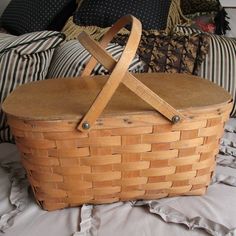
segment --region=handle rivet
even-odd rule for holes
[[[172,123],[176,124],[177,123],[180,121],[180,117],[177,115],[176,115],[172,117]]]
[[[82,125],[82,127],[84,130],[88,130],[90,128],[90,124],[88,122],[84,122]]]

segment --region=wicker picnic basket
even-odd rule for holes
[[[3,109],[7,114],[8,122],[15,137],[16,143],[21,153],[21,159],[25,168],[37,202],[46,210],[52,210],[89,203],[96,204],[138,199],[155,199],[169,196],[184,195],[200,195],[204,193],[210,181],[215,165],[215,156],[218,152],[219,139],[223,133],[224,124],[228,117],[232,107],[232,98],[226,91],[210,82],[194,76],[179,74],[130,74],[127,69],[137,49],[141,33],[141,24],[137,19],[131,16],[124,16],[105,35],[99,45],[84,33],[80,34],[79,41],[90,51],[93,56],[88,63],[81,77],[68,79],[52,79],[26,84],[15,90],[4,102]],[[111,57],[104,49],[116,32],[129,22],[132,23],[130,36],[123,53],[118,62]],[[90,74],[97,61],[103,64],[111,73],[107,76],[94,76],[92,80]]]

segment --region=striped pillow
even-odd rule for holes
[[[48,31],[39,32],[31,33],[20,36],[14,36],[6,34],[0,33],[0,103],[2,103],[8,94],[20,85],[33,81],[41,80],[45,79],[48,69],[55,47],[61,43],[64,39],[64,35],[58,32]],[[0,142],[12,142],[12,137],[10,133],[9,127],[6,122],[6,118],[4,114],[0,107]]]
[[[49,78],[68,77],[74,77],[79,76],[82,70],[85,66],[89,58],[91,57],[88,51],[80,44],[78,40],[71,40],[64,43],[58,47],[55,51],[49,70],[47,77]],[[121,55],[123,51],[123,47],[119,45],[115,44],[109,44],[106,50],[115,58],[118,59]],[[136,56],[128,69],[132,72],[142,72],[144,67],[144,62],[141,61],[138,56]],[[103,75],[109,73],[102,65],[98,64],[93,71],[93,74],[98,75],[98,74]]]
[[[228,38],[223,36],[215,35],[210,33],[206,33],[210,39],[209,52],[206,56],[205,61],[201,65],[198,75],[211,81],[217,84],[225,89],[230,92],[234,100],[234,106],[232,111],[231,116],[236,116],[236,39],[232,38]],[[177,26],[175,30],[182,33],[186,34],[190,34],[194,32],[198,32],[200,31],[190,27],[182,26]]]

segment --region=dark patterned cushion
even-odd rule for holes
[[[16,35],[20,35],[26,33],[45,30],[49,28],[54,29],[50,25],[58,14],[60,14],[63,9],[76,0],[12,0],[7,7],[3,13],[1,19],[1,23],[4,28],[11,33]],[[63,20],[66,21],[67,19]]]
[[[140,57],[146,64],[145,68],[145,72],[159,72],[176,73],[180,73],[197,74],[199,68],[208,50],[208,38],[206,35],[199,33],[194,33],[188,36],[183,34],[179,33],[168,35],[164,32],[153,31],[151,32],[147,31],[143,31],[142,36],[139,47],[137,52]],[[113,40],[121,45],[125,45],[128,37],[127,35],[119,35]]]
[[[131,14],[135,16],[141,20],[144,29],[164,29],[166,28],[169,11],[172,1],[170,0],[128,0],[87,0],[82,2],[82,3],[75,14],[74,18],[74,22],[79,25],[95,25],[101,27],[108,27],[115,23],[122,16],[127,14]]]
[[[53,20],[50,24],[48,28],[47,28],[48,30],[61,31],[66,22],[67,22],[68,18],[72,16],[72,15],[75,11],[77,7],[77,4],[75,0],[72,0],[63,8]]]
[[[184,15],[193,14],[199,12],[210,12],[214,11],[218,12],[220,8],[220,4],[218,0],[181,0],[181,8]]]

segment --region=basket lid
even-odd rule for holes
[[[25,119],[43,120],[68,119],[79,119],[86,113],[104,85],[108,76],[95,76],[94,79],[87,78],[67,79],[52,79],[30,83],[21,86],[11,93],[4,102],[2,107],[5,112],[10,115]],[[154,73],[138,74],[134,76],[171,105],[178,110],[183,110],[189,108],[202,108],[219,104],[227,104],[231,99],[230,94],[220,87],[208,81],[195,76],[179,74]],[[146,103],[127,88],[121,84],[104,111],[102,115],[121,115],[154,111],[156,110]]]

